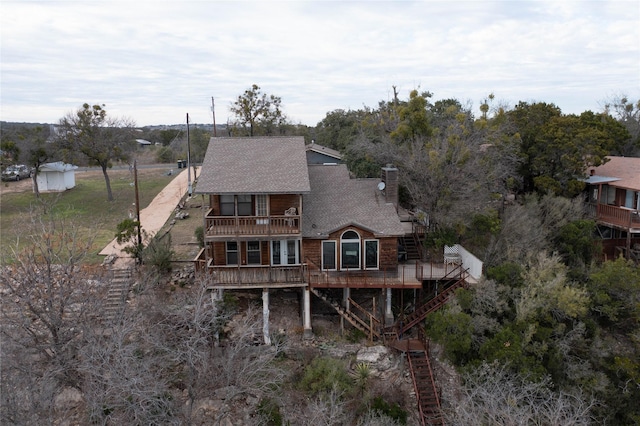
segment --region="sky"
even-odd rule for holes
[[[413,89],[432,92],[434,100],[455,98],[479,114],[479,103],[493,92],[496,104],[512,106],[520,101],[555,103],[565,114],[602,110],[606,102],[625,94],[631,100],[640,100],[640,1],[454,1],[281,1],[147,0],[57,1],[0,0],[0,119],[4,121],[55,123],[84,104],[105,104],[109,116],[132,119],[138,126],[185,123],[187,112],[191,123],[212,123],[212,97],[217,125],[231,120],[230,106],[242,93],[256,83],[264,94],[281,97],[283,111],[292,123],[314,126],[333,110],[358,110],[392,99],[394,85],[402,101]]]

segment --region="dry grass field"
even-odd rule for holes
[[[100,263],[103,259],[97,253],[115,237],[117,224],[129,216],[129,211],[134,208],[135,194],[133,173],[127,167],[109,170],[114,201],[108,203],[104,178],[100,170],[76,171],[76,187],[62,193],[47,193],[36,199],[30,179],[17,182],[2,182],[0,189],[0,242],[2,247],[0,254],[2,263],[10,262],[16,250],[20,249],[32,231],[31,221],[46,212],[53,214],[56,219],[76,228],[84,238],[94,238],[88,263]],[[167,173],[176,166],[168,165],[142,166],[138,171],[140,205],[143,209],[175,176]],[[197,225],[194,217],[180,222],[180,232],[188,233],[187,225],[193,225],[192,236]],[[186,238],[181,236],[175,240],[182,241]]]

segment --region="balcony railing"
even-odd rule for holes
[[[206,223],[206,237],[253,236],[267,236],[290,235],[300,234],[300,215],[280,215],[264,217],[258,216],[208,216],[205,217]]]
[[[255,266],[211,266],[207,269],[211,272],[211,277],[210,281],[213,286],[243,288],[262,287],[267,286],[271,287],[284,286],[301,286],[305,285],[305,265],[287,266],[267,266],[257,265]]]
[[[624,228],[640,228],[640,217],[637,210],[604,204],[589,204],[589,213],[598,220],[616,226]]]

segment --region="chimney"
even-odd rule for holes
[[[397,211],[398,209],[398,169],[391,164],[386,164],[388,165],[382,168],[381,179],[384,183],[384,187],[383,191],[386,203],[392,203]]]

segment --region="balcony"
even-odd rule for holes
[[[197,272],[208,272],[209,288],[228,288],[226,289],[304,287],[308,285],[315,288],[382,288],[405,289],[422,289],[423,281],[464,278],[470,282],[475,282],[462,265],[423,263],[419,262],[399,265],[395,268],[391,268],[383,270],[353,270],[331,271],[318,269],[314,264],[308,264],[287,266],[251,265],[214,266],[205,259],[204,249],[202,249],[194,261]]]
[[[640,218],[638,210],[623,207],[604,204],[589,204],[588,209],[591,216],[595,218],[598,222],[621,229],[628,230],[634,230],[631,232],[640,232]]]
[[[211,272],[210,285],[211,288],[225,288],[232,289],[256,288],[301,287],[306,286],[304,278],[304,265],[275,267],[273,266],[214,266],[207,268]]]
[[[206,228],[206,239],[210,241],[215,240],[240,239],[273,238],[278,237],[299,236],[301,232],[301,224],[300,215],[278,215],[265,217],[261,216],[212,216],[208,214],[205,218]]]

